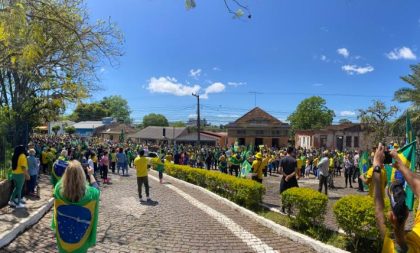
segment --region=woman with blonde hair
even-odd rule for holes
[[[55,231],[59,252],[87,252],[88,249],[96,244],[96,231],[97,227],[99,199],[100,193],[95,179],[93,175],[94,168],[88,167],[84,170],[80,162],[73,160],[69,164],[65,171],[63,176],[60,181],[56,184],[54,191],[54,211],[52,227]],[[90,186],[86,178],[87,173],[90,184]]]

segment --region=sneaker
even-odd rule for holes
[[[18,208],[25,208],[25,205],[21,203],[20,203],[15,207]]]
[[[144,203],[145,201],[141,198],[139,199],[140,203]]]
[[[10,207],[16,207],[16,203],[13,201],[9,201],[8,204]]]
[[[148,197],[146,201],[149,203],[154,202],[149,198]]]
[[[19,203],[26,204],[26,199],[22,197],[20,201],[20,203],[16,197],[15,199],[15,203]]]

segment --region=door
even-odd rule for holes
[[[263,138],[255,138],[255,147],[258,147],[259,145],[263,145]]]
[[[277,138],[272,138],[272,147],[274,147],[278,148],[279,146],[279,139]]]
[[[343,149],[343,136],[337,136],[336,139],[336,148],[340,151],[344,150]]]

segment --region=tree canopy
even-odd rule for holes
[[[144,116],[143,119],[143,127],[154,126],[169,126],[168,121],[164,115],[160,114],[151,113],[149,114]]]
[[[315,129],[319,129],[327,126],[331,124],[335,115],[334,111],[326,107],[326,101],[321,97],[317,96],[313,96],[303,100],[297,107],[296,109],[287,119],[290,123],[292,131],[300,130]]]
[[[105,97],[98,102],[90,103],[79,103],[73,113],[68,118],[76,122],[80,121],[95,120],[100,120],[105,117],[113,117],[117,121],[121,123],[131,123],[130,112],[127,101],[120,96],[112,96],[108,97]]]
[[[42,121],[48,121],[54,119],[59,113],[64,111],[67,102],[75,102],[87,97],[95,86],[97,80],[96,71],[105,64],[114,62],[117,56],[121,56],[120,47],[122,37],[116,26],[108,21],[95,21],[90,20],[83,0],[68,0],[64,1],[52,0],[23,0],[15,1],[2,1],[0,13],[0,110],[5,111],[5,117],[16,127],[15,134],[19,142],[23,143],[22,139],[27,139],[28,129]]]
[[[398,112],[398,107],[394,106],[387,107],[384,102],[376,100],[377,101],[373,101],[373,105],[372,105],[366,109],[359,109],[359,113],[358,117],[362,123],[364,123],[367,130],[372,133],[372,137],[373,145],[377,145],[377,143],[385,141],[385,137],[391,136],[391,126],[390,122],[393,116]]]

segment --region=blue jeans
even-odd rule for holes
[[[117,174],[118,172],[119,174],[120,168],[121,168],[123,175],[125,170],[126,172],[124,173],[128,174],[128,168],[127,163],[117,163]]]
[[[34,193],[35,192],[35,188],[37,184],[37,179],[38,175],[31,175],[30,178],[28,186],[29,187],[29,191],[30,193]]]

